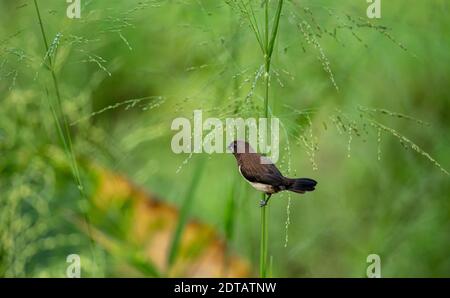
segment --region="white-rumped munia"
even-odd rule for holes
[[[261,207],[265,206],[268,202],[272,194],[274,194],[285,190],[297,193],[303,193],[314,190],[317,183],[315,180],[307,178],[294,178],[294,179],[283,176],[276,166],[267,158],[255,152],[249,144],[244,141],[236,140],[229,145],[228,148],[236,158],[239,170],[242,176],[256,189],[263,192],[267,195],[266,199],[260,202]]]

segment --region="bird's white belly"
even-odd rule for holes
[[[249,184],[257,190],[260,191],[267,193],[274,193],[273,187],[271,185],[259,183],[257,182],[251,182],[246,179],[242,174],[241,170],[241,166],[238,167],[239,171],[239,172]]]
[[[271,185],[263,184],[261,183],[249,182],[254,188],[260,191],[267,193],[273,193],[273,189]]]

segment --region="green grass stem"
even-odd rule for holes
[[[190,212],[191,208],[194,204],[194,195],[202,174],[205,162],[205,158],[201,158],[198,163],[194,172],[193,177],[191,181],[185,197],[181,207],[180,216],[172,239],[167,261],[169,267],[174,264],[178,255],[180,247],[182,234],[188,221],[188,216]]]
[[[269,40],[269,0],[265,1],[264,11],[265,19],[265,36],[264,59],[265,72],[264,77],[265,88],[264,101],[264,117],[269,119],[269,100],[270,78],[270,69],[275,41],[278,31],[280,18],[283,5],[283,0],[279,0],[274,18],[271,35]],[[267,277],[267,267],[268,245],[268,240],[269,236],[268,229],[269,213],[268,206],[261,207],[260,251],[260,277],[262,278]],[[265,194],[261,195],[263,201],[265,198]]]
[[[62,107],[62,99],[59,85],[54,66],[54,60],[49,53],[49,46],[40,11],[37,0],[34,0],[34,4],[42,38],[46,53],[45,56],[48,61],[47,68],[50,71],[55,92],[56,98],[56,105],[50,99],[48,102],[59,137],[63,144],[64,150],[70,162],[71,171],[77,185],[80,195],[84,202],[89,202],[83,186],[79,169],[73,148],[70,130],[68,122]],[[82,213],[87,226],[90,240],[93,263],[96,264],[95,258],[94,243],[91,236],[90,223],[87,213],[87,210],[83,210]]]

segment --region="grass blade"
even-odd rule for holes
[[[236,178],[232,187],[225,207],[224,218],[224,229],[226,242],[225,245],[224,271],[224,276],[226,276],[228,269],[230,257],[230,252],[229,245],[232,241],[234,237],[234,229],[237,217],[236,201],[238,194],[238,190],[239,182]]]
[[[283,5],[283,0],[279,0],[276,13],[275,15],[274,24],[272,30],[271,39],[269,45],[268,52],[268,54],[269,60],[272,55],[275,42],[278,31],[279,25],[279,21],[281,17],[281,13]]]
[[[169,267],[173,265],[178,254],[180,246],[181,237],[185,227],[186,226],[189,213],[194,202],[194,196],[195,192],[203,171],[204,164],[205,162],[203,157],[197,165],[195,171],[184,200],[181,208],[179,220],[173,236],[168,256],[167,262]]]

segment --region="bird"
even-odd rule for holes
[[[260,202],[260,207],[265,207],[273,194],[283,191],[289,191],[301,194],[307,192],[314,191],[317,184],[315,180],[308,178],[290,178],[283,176],[274,163],[264,156],[255,152],[251,146],[247,142],[239,140],[235,140],[227,147],[229,149],[236,159],[239,171],[243,178],[253,186],[256,190],[264,192],[267,197]]]

